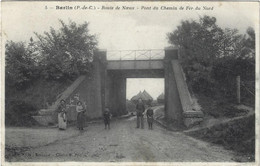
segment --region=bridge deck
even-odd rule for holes
[[[108,73],[107,71],[108,76],[114,77],[118,78],[116,77],[133,78],[164,78],[164,73],[165,75],[164,69],[156,69],[148,70],[150,69],[146,69],[142,70],[108,70]]]
[[[136,69],[140,70],[145,69],[164,69],[164,64],[163,60],[109,60],[111,61],[107,61],[107,69],[110,70],[119,70]]]

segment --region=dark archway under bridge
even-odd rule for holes
[[[164,71],[163,69],[145,70],[134,70],[136,69],[129,70],[131,69],[124,70],[126,69],[120,70],[109,70],[108,68],[106,78],[106,101],[105,105],[108,106],[111,110],[113,114],[119,115],[126,114],[126,86],[127,78],[164,78]]]

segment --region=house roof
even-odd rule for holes
[[[140,91],[139,93],[131,98],[131,100],[135,100],[133,101],[137,100],[136,101],[140,98],[145,101],[152,100],[153,100],[153,99],[149,93],[144,90],[143,92]]]
[[[157,100],[164,100],[164,93],[160,94],[157,98]]]
[[[144,90],[142,94],[144,95],[146,99],[150,100],[154,100],[153,99],[151,96],[148,92]]]

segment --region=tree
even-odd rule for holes
[[[16,43],[12,41],[7,41],[7,44],[5,45],[6,51],[6,85],[9,86],[13,86],[16,88],[22,88],[30,83],[36,75],[35,71],[36,72],[34,63],[25,45],[25,43],[21,42]]]
[[[42,56],[38,46],[37,44],[38,43],[34,41],[32,37],[31,37],[27,47],[28,51],[36,66],[39,66],[42,60],[43,60],[43,56]]]
[[[168,34],[168,39],[170,43],[180,48],[180,54],[185,73],[187,74],[188,84],[193,87],[194,91],[204,89],[207,87],[212,87],[211,85],[213,81],[209,76],[209,74],[211,71],[214,60],[219,57],[221,44],[220,41],[223,34],[223,30],[216,25],[216,18],[207,16],[203,16],[205,17],[200,18],[199,23],[193,20],[189,21],[182,21],[180,26],[178,26],[176,30]]]
[[[97,42],[95,35],[89,34],[88,25],[90,25],[86,22],[82,24],[78,25],[75,22],[69,21],[69,24],[66,24],[60,19],[61,27],[58,31],[51,27],[49,32],[44,32],[44,35],[42,35],[35,33],[38,39],[37,45],[42,56],[42,59],[40,63],[43,69],[43,74],[45,78],[57,79],[68,78],[74,78],[83,73],[89,72],[91,68],[91,64],[93,57],[93,50],[96,48]]]
[[[243,44],[244,46],[241,52],[241,56],[245,59],[249,59],[253,60],[253,63],[255,63],[255,32],[253,28],[252,27],[248,27],[247,31],[247,35],[244,37]]]
[[[254,101],[254,95],[251,94],[255,91],[255,37],[253,28],[249,27],[247,30],[247,34],[242,35],[238,34],[236,30],[225,29],[225,37],[228,49],[224,55],[220,58],[215,61],[212,69],[211,76],[215,81],[215,83],[219,83],[218,89],[223,91],[227,95],[231,96],[235,96],[235,77],[240,75],[241,81],[241,94],[244,99],[250,101]],[[228,32],[234,32],[232,33],[226,33]]]
[[[217,26],[215,17],[204,16],[199,19],[199,21],[190,20],[182,21],[176,30],[168,34],[169,43],[179,47],[182,65],[186,74],[189,87],[191,87],[194,91],[207,92],[213,91],[217,85],[217,80],[220,84],[224,82],[231,84],[230,80],[234,78],[230,76],[242,75],[240,76],[244,78],[252,77],[254,74],[254,66],[255,48],[255,34],[253,28],[249,27],[247,30],[247,34],[243,35],[239,34],[237,29],[222,29]]]
[[[195,20],[187,21],[182,21],[180,26],[178,26],[176,30],[168,34],[168,38],[169,42],[170,43],[179,47],[184,54],[181,55],[184,61],[189,61],[204,62],[204,65],[210,65],[210,63],[214,61],[215,58],[219,56],[219,47],[220,47],[218,42],[220,38],[223,33],[222,29],[217,26],[216,23],[216,18],[207,16],[203,16],[205,17],[200,18],[199,22],[193,21]]]
[[[221,48],[220,51],[221,52],[220,57],[226,57],[230,56],[234,58],[235,59],[241,58],[242,59],[251,59],[251,60],[255,58],[255,36],[254,29],[250,27],[247,30],[247,34],[241,35],[242,34],[238,34],[238,30],[236,29],[231,29],[227,28],[225,29],[220,41],[223,46],[224,47],[219,47]]]

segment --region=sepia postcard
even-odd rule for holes
[[[1,6],[1,137],[1,165],[8,165],[209,165],[259,165],[259,18],[259,2],[208,1],[60,1],[2,1]]]

